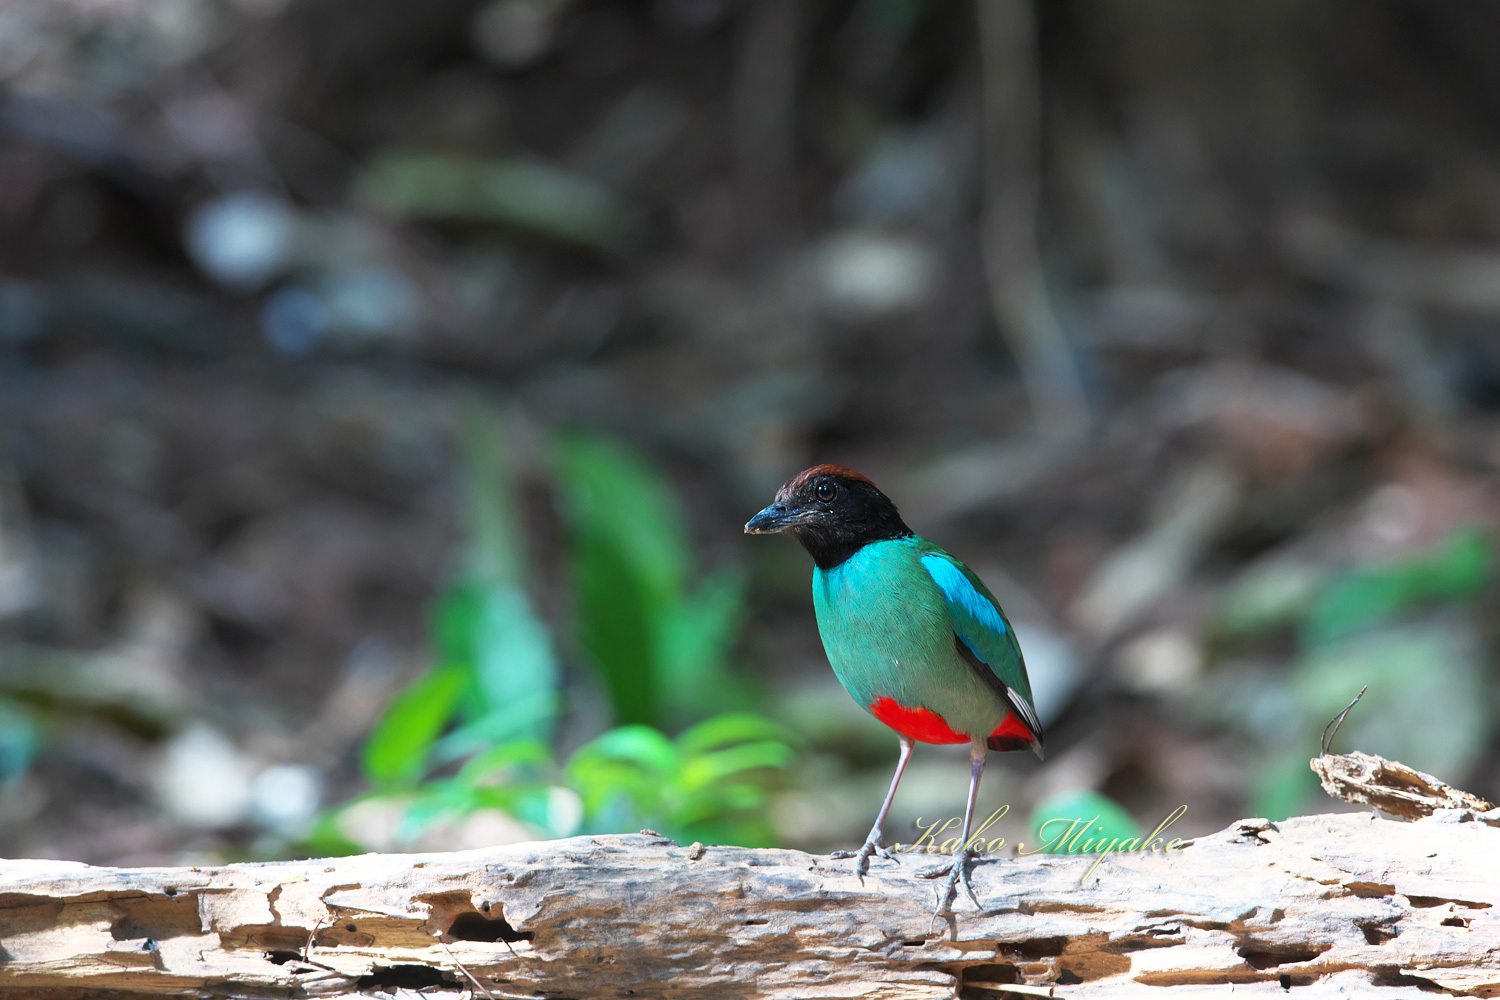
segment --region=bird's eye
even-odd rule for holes
[[[824,481],[817,484],[815,492],[816,499],[822,502],[827,502],[832,500],[836,494],[837,490],[836,486],[832,482]]]

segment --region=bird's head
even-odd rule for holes
[[[842,466],[826,464],[809,468],[786,482],[777,492],[774,501],[747,522],[744,531],[750,534],[786,532],[792,534],[824,569],[833,568],[869,542],[909,536],[913,533],[902,520],[893,502],[864,475]]]

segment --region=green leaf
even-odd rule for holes
[[[433,615],[433,638],[444,662],[466,671],[471,683],[462,703],[468,723],[445,739],[436,751],[440,761],[452,760],[516,735],[549,738],[557,711],[561,676],[549,629],[536,613],[521,583],[525,570],[523,533],[517,516],[513,475],[506,460],[507,445],[500,422],[483,408],[469,408],[464,439],[464,475],[468,528],[461,579],[446,589]]]
[[[1046,853],[1081,853],[1084,843],[1092,839],[1096,846],[1101,840],[1106,844],[1117,838],[1124,840],[1143,836],[1139,826],[1126,810],[1112,799],[1093,791],[1076,791],[1053,796],[1038,804],[1030,819],[1029,828]]]
[[[526,572],[524,529],[518,509],[515,474],[509,458],[511,450],[504,423],[489,409],[476,403],[465,408],[462,443],[462,465],[467,535],[463,575],[467,580],[492,586],[519,586],[524,580]]]
[[[680,600],[689,564],[688,544],[681,515],[664,481],[647,465],[616,444],[578,436],[563,439],[557,450],[556,466],[563,511],[569,529],[572,585],[579,641],[597,664],[619,721],[626,723],[658,722],[660,694],[667,682],[661,663],[662,622]]]
[[[1303,640],[1310,645],[1331,641],[1386,621],[1414,606],[1442,601],[1456,601],[1476,597],[1486,589],[1493,575],[1494,549],[1486,535],[1469,528],[1458,530],[1433,550],[1413,558],[1354,570],[1334,580],[1314,607],[1304,625]]]
[[[1309,759],[1316,754],[1316,748],[1310,753],[1301,746],[1279,751],[1269,765],[1255,775],[1251,796],[1251,807],[1254,815],[1278,822],[1300,812],[1309,795],[1317,786],[1317,781],[1309,766]]]
[[[551,787],[539,779],[523,781],[509,781],[503,784],[477,784],[471,786],[471,794],[479,809],[491,809],[503,812],[515,818],[530,822],[523,814],[532,798]]]
[[[521,739],[502,743],[472,757],[460,770],[457,776],[459,782],[472,786],[482,784],[497,773],[525,767],[542,768],[551,763],[551,753],[544,743],[531,739]]]
[[[793,756],[790,748],[783,743],[775,741],[761,741],[742,744],[697,755],[684,762],[674,782],[674,788],[689,792],[720,782],[746,771],[761,768],[784,768]]]
[[[633,572],[621,547],[613,539],[598,533],[576,533],[573,540],[572,583],[577,622],[574,634],[597,666],[618,722],[645,724],[656,720],[659,708],[652,623],[656,616],[647,592]]]
[[[534,159],[485,159],[429,153],[386,152],[374,158],[358,181],[363,194],[382,209],[417,218],[492,221],[562,242],[602,251],[619,249],[632,225],[628,213],[609,189],[580,176]]]
[[[742,624],[745,600],[745,585],[742,573],[722,572],[708,577],[695,594],[665,603],[660,609],[656,634],[660,678],[671,707],[679,714],[691,717],[745,703],[748,686],[728,671],[729,656]]]
[[[432,639],[438,659],[442,662],[467,665],[472,663],[478,640],[479,625],[484,609],[483,588],[472,583],[456,583],[447,587],[434,605],[430,627]]]
[[[480,802],[473,788],[450,779],[429,780],[421,785],[416,794],[408,803],[394,834],[394,839],[399,843],[410,843],[436,824],[466,816],[479,808]]]
[[[764,740],[776,740],[789,743],[792,738],[788,730],[778,723],[762,716],[750,713],[731,713],[717,716],[694,725],[680,734],[675,741],[681,755],[691,756],[713,749],[737,743]]]
[[[396,697],[376,726],[364,748],[363,767],[368,779],[379,784],[405,783],[417,779],[422,772],[428,751],[452,715],[466,679],[463,671],[453,667],[442,667],[423,675]]]
[[[621,547],[623,559],[648,592],[648,599],[655,604],[674,597],[683,590],[690,561],[684,518],[665,480],[642,460],[618,444],[584,436],[565,437],[558,450],[557,470],[570,525],[586,534],[602,534]]]
[[[1434,599],[1459,600],[1479,596],[1493,581],[1495,556],[1493,543],[1487,534],[1472,526],[1455,530],[1426,560],[1419,560],[1413,568],[1426,595]]]
[[[722,820],[728,814],[762,808],[768,797],[765,789],[752,784],[740,783],[711,786],[681,797],[671,815],[671,821],[674,826],[687,826],[699,823]]]
[[[344,832],[342,826],[344,810],[359,800],[355,800],[337,809],[326,810],[318,816],[303,845],[312,857],[339,857],[356,855],[364,852],[366,848],[349,838]]]
[[[1366,684],[1370,690],[1348,716],[1337,737],[1339,743],[1402,762],[1461,785],[1481,757],[1493,730],[1487,657],[1472,616],[1451,611],[1427,621],[1366,631],[1316,647],[1295,664],[1293,682],[1297,703],[1304,707],[1304,744],[1295,748],[1304,764],[1319,751],[1319,737],[1325,725]]]
[[[535,614],[526,595],[518,587],[495,587],[486,589],[477,625],[474,667],[478,692],[491,710],[500,710],[519,705],[529,706],[532,715],[525,722],[523,734],[545,739],[550,736],[561,678],[548,629]]]
[[[566,764],[565,779],[578,794],[591,828],[597,830],[609,829],[613,824],[639,822],[645,817],[664,817],[667,813],[665,798],[667,785],[678,764],[678,754],[671,741],[652,727],[636,725],[616,728],[577,750]]]
[[[541,695],[492,710],[453,729],[434,744],[429,756],[429,765],[435,767],[456,761],[535,731],[540,721],[551,721],[555,700],[551,694]]]
[[[776,846],[776,838],[765,818],[750,816],[722,818],[700,823],[689,823],[679,828],[667,827],[671,835],[680,842],[698,841],[708,844],[724,844],[755,848]]]
[[[641,724],[614,728],[578,750],[573,759],[594,757],[603,760],[631,762],[658,773],[665,773],[675,768],[678,761],[678,753],[670,740],[653,728]]]
[[[1293,557],[1277,556],[1258,561],[1241,572],[1226,588],[1216,610],[1217,628],[1228,637],[1251,636],[1293,625],[1304,618],[1309,604],[1315,600],[1326,582],[1327,572],[1316,564]]]
[[[40,749],[42,741],[42,730],[31,713],[18,704],[8,700],[0,700],[0,785],[23,776],[30,767]]]
[[[769,843],[769,833],[762,820],[753,820],[747,828],[732,814],[764,808],[766,791],[757,784],[734,779],[757,769],[785,767],[792,751],[781,741],[762,737],[781,735],[781,728],[768,720],[742,713],[710,720],[686,732],[675,744],[653,728],[641,726],[619,727],[576,752],[565,769],[568,782],[580,795],[588,829],[598,832],[638,828],[642,823],[675,835],[703,823],[738,831],[743,842]],[[684,746],[697,748],[694,754],[684,754]]]
[[[721,571],[689,594],[690,546],[683,516],[665,480],[639,458],[614,443],[574,435],[558,444],[556,466],[562,509],[569,528],[571,576],[579,641],[597,665],[620,722],[652,724],[686,719],[746,702],[748,686],[726,668],[743,617],[744,583],[741,573]]]

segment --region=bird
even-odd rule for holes
[[[855,872],[862,881],[874,856],[895,860],[884,842],[884,823],[915,744],[970,744],[971,776],[959,845],[951,863],[919,873],[927,877],[949,876],[934,918],[951,911],[960,883],[977,908],[982,910],[969,871],[975,857],[969,839],[979,785],[988,752],[1030,749],[1044,757],[1044,737],[1019,643],[1000,605],[985,584],[963,562],[908,528],[894,503],[867,477],[841,465],[819,464],[805,470],[781,485],[772,502],[744,524],[746,534],[788,533],[797,540],[813,559],[812,590],[816,621],[828,661],[850,697],[898,736],[899,756],[890,786],[865,843],[854,852],[836,852],[834,857],[855,858]]]

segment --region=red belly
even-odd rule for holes
[[[938,713],[924,707],[909,708],[901,705],[889,697],[879,697],[868,708],[876,718],[899,734],[915,741],[936,744],[950,744],[971,742],[970,737],[954,731]],[[1008,713],[1004,719],[989,736],[992,740],[997,737],[1018,739],[1028,743],[1034,741],[1034,737],[1022,722],[1012,713]]]
[[[954,732],[940,715],[924,707],[909,708],[900,705],[892,698],[880,697],[868,707],[877,719],[901,735],[920,742],[937,744],[970,743],[970,737]]]

